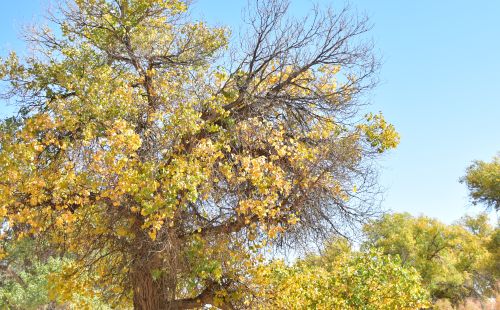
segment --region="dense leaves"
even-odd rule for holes
[[[488,207],[494,208],[496,211],[500,210],[500,155],[496,155],[491,162],[477,161],[468,167],[466,175],[460,180],[465,183],[467,186],[474,204],[481,203]]]
[[[495,244],[499,228],[494,229],[489,225],[487,216],[483,215],[476,218],[466,216],[460,224],[448,225],[424,216],[414,218],[408,214],[390,214],[365,226],[364,230],[368,238],[363,247],[375,247],[386,254],[397,255],[401,258],[403,265],[414,267],[422,277],[423,284],[429,290],[433,300],[447,299],[456,304],[468,297],[486,298],[493,294],[498,277],[498,251]]]
[[[19,102],[20,116],[2,122],[0,129],[0,215],[4,220],[2,238],[29,239],[48,244],[54,257],[70,257],[50,277],[52,299],[62,303],[78,300],[84,308],[96,297],[116,308],[132,306],[139,309],[192,308],[212,303],[226,309],[244,299],[252,270],[261,264],[263,248],[287,235],[291,241],[340,229],[342,223],[371,215],[365,194],[373,183],[369,160],[398,144],[398,135],[380,114],[358,117],[359,96],[373,85],[376,66],[370,45],[361,38],[369,28],[365,19],[350,16],[348,10],[316,12],[307,21],[286,19],[287,1],[257,1],[248,15],[249,29],[235,53],[229,48],[229,31],[189,19],[187,0],[76,0],[65,3],[51,20],[57,31],[37,26],[27,37],[37,53],[23,60],[12,54],[0,62],[0,77],[9,85],[3,95]]]
[[[298,262],[292,266],[287,266],[278,261],[263,268],[259,274],[265,285],[264,301],[259,307],[264,309],[416,309],[428,306],[428,293],[421,285],[420,276],[413,267],[403,266],[397,257],[385,255],[375,250],[370,250],[366,252],[352,252],[348,246],[339,247],[336,243],[346,244],[342,240],[336,239],[329,245],[330,249],[320,256],[310,256]]]
[[[59,260],[55,259],[51,259],[45,264],[30,255],[33,250],[33,242],[30,240],[24,240],[15,244],[2,244],[4,248],[9,253],[8,258],[3,260],[1,264],[0,283],[0,307],[7,309],[12,308],[35,309],[40,305],[49,304],[48,289],[49,291],[47,277],[50,273],[59,269],[61,264]]]

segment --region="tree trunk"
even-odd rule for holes
[[[197,296],[183,299],[175,299],[175,285],[173,281],[169,281],[167,277],[164,275],[155,280],[152,275],[151,271],[154,270],[148,263],[141,265],[135,265],[131,273],[131,279],[133,287],[133,306],[135,310],[172,310],[195,309],[199,309],[208,304],[214,304],[215,288],[212,284],[208,284]],[[232,309],[224,304],[218,306],[221,309]]]
[[[155,281],[151,273],[151,269],[146,266],[139,266],[132,272],[133,296],[133,305],[135,310],[153,310],[166,309],[165,305],[166,301],[164,297],[166,292],[164,292],[161,285],[162,281]]]

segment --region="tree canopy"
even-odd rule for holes
[[[429,306],[428,292],[421,284],[419,273],[412,266],[403,266],[397,256],[384,255],[376,250],[369,250],[365,252],[352,252],[340,247],[336,255],[330,256],[333,252],[299,261],[292,266],[287,266],[277,261],[264,267],[260,274],[263,279],[263,290],[264,302],[260,309],[368,309],[417,309]],[[333,242],[340,242],[334,238]]]
[[[474,204],[482,203],[488,207],[493,208],[498,212],[500,209],[500,155],[498,155],[493,158],[491,162],[479,161],[475,161],[472,165],[467,168],[467,174],[460,180],[467,185],[471,197]]]
[[[373,221],[364,227],[367,240],[363,243],[363,247],[368,248],[374,247],[386,254],[399,256],[403,265],[415,267],[421,276],[423,285],[428,289],[433,300],[447,299],[455,305],[469,297],[484,298],[494,295],[499,277],[498,270],[498,251],[496,246],[498,242],[498,228],[494,229],[488,222],[488,217],[484,214],[477,217],[465,217],[459,224],[447,225],[425,216],[413,217],[406,213],[397,213],[383,216],[380,220]]]
[[[377,65],[370,43],[363,36],[369,29],[368,21],[347,10],[316,10],[306,19],[287,18],[287,1],[255,1],[246,18],[249,26],[240,43],[233,44],[228,29],[213,27],[189,17],[189,2],[180,0],[77,0],[64,2],[50,21],[55,30],[38,25],[26,36],[35,53],[22,60],[14,53],[0,62],[0,78],[9,85],[1,94],[17,102],[20,113],[0,124],[0,215],[4,220],[1,236],[5,240],[31,239],[49,245],[54,257],[65,257],[59,270],[50,273],[50,295],[60,302],[77,299],[84,304],[95,297],[107,301],[112,308],[133,306],[138,309],[186,309],[212,304],[222,308],[245,307],[249,276],[262,262],[264,248],[341,229],[342,223],[371,215],[367,202],[373,180],[370,161],[379,154],[398,145],[398,135],[379,113],[359,117],[360,97],[374,84]]]

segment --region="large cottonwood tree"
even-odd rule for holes
[[[52,296],[61,302],[72,299],[73,293],[106,299],[114,306],[132,305],[137,309],[187,309],[213,303],[221,308],[247,307],[251,274],[262,259],[262,249],[278,240],[339,229],[341,223],[370,214],[363,203],[363,190],[371,185],[370,159],[397,144],[398,136],[380,114],[357,117],[360,95],[373,86],[376,67],[371,45],[362,38],[369,27],[366,20],[346,10],[315,11],[305,20],[287,19],[288,2],[279,0],[255,1],[246,18],[248,28],[239,44],[230,43],[228,30],[191,19],[188,13],[189,2],[178,0],[76,0],[65,2],[49,21],[58,31],[37,25],[26,37],[35,53],[23,60],[12,54],[0,63],[0,76],[9,86],[2,92],[20,105],[18,116],[2,121],[0,143],[0,214],[4,219],[3,238],[31,238],[42,240],[67,258],[61,271],[50,274]]]

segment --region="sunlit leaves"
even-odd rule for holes
[[[488,207],[492,207],[496,210],[500,210],[500,156],[496,155],[491,162],[477,161],[467,169],[467,174],[463,177],[461,181],[466,183],[469,189],[471,198],[475,204],[479,203],[483,203]]]
[[[363,246],[368,247],[376,247],[387,254],[400,256],[403,264],[415,267],[422,276],[423,283],[429,290],[433,299],[447,298],[455,303],[469,296],[481,295],[488,296],[494,288],[495,277],[490,274],[492,254],[488,249],[492,229],[487,222],[487,217],[469,218],[465,220],[464,224],[446,225],[436,220],[425,217],[412,217],[408,214],[394,214],[385,216],[381,219],[365,226],[364,229],[368,239]]]
[[[311,229],[315,224],[322,225],[327,214],[346,212],[346,202],[363,193],[362,185],[353,190],[354,179],[368,178],[364,160],[396,146],[399,138],[393,127],[377,114],[360,123],[354,118],[357,94],[367,87],[352,69],[355,62],[372,74],[373,68],[357,48],[350,50],[349,38],[364,32],[364,23],[354,26],[345,38],[322,38],[338,26],[340,35],[346,25],[322,24],[308,31],[295,30],[298,42],[279,41],[272,49],[268,46],[277,36],[264,29],[256,50],[227,67],[229,30],[189,19],[187,0],[74,0],[63,6],[54,21],[61,32],[39,27],[29,36],[39,53],[22,61],[13,54],[0,63],[0,77],[8,83],[8,95],[19,101],[22,113],[18,119],[3,122],[0,128],[0,214],[6,221],[6,230],[14,240],[26,237],[47,240],[56,254],[72,256],[59,271],[51,274],[53,298],[70,301],[78,290],[90,300],[96,296],[115,301],[118,306],[131,301],[131,295],[147,291],[142,285],[156,286],[159,305],[184,297],[189,298],[210,289],[210,302],[221,303],[244,296],[250,272],[262,262],[262,250],[282,239],[291,228]],[[269,16],[274,33],[280,31],[280,13]],[[315,55],[307,64],[298,55]],[[271,10],[280,10],[280,3],[270,2]],[[323,220],[303,220],[322,213]],[[351,53],[348,59],[335,58]],[[342,53],[335,53],[335,48],[342,48]]]
[[[263,309],[375,309],[413,309],[428,306],[428,297],[427,293],[420,283],[420,277],[414,268],[402,266],[397,258],[383,255],[375,251],[364,253],[351,253],[347,251],[333,257],[325,264],[310,264],[306,261],[299,262],[292,266],[287,266],[280,262],[275,262],[259,271],[259,278],[263,283],[264,294],[268,294],[266,300],[259,308]]]
[[[377,114],[368,114],[366,117],[367,123],[359,126],[365,136],[367,140],[377,151],[381,153],[389,149],[396,147],[399,143],[399,134],[395,130],[394,126],[386,122],[386,121],[381,113]]]

